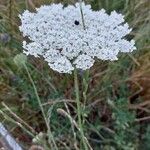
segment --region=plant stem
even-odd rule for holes
[[[20,123],[19,122],[15,120],[4,112],[4,111],[0,109],[0,113],[5,119],[18,126],[22,129],[33,138],[36,136],[29,130]]]
[[[27,73],[29,78],[34,90],[38,103],[42,113],[43,117],[45,121],[48,132],[48,139],[50,146],[51,144],[50,140],[51,142],[51,139],[56,150],[58,150],[57,146],[51,132],[50,128],[46,115],[44,111],[44,108],[43,107],[39,96],[34,82],[32,78],[26,65],[25,63],[24,66],[24,67]]]
[[[86,70],[83,75],[83,93],[84,105],[84,109],[86,104],[87,98],[87,94],[88,86],[89,74],[89,70]]]
[[[80,101],[79,92],[78,77],[77,73],[77,69],[75,67],[74,73],[74,77],[75,91],[76,96],[77,110],[78,122],[80,130],[82,140],[84,147],[85,150],[88,150],[87,144],[86,143],[83,129],[82,125],[81,114],[82,116],[81,110]]]
[[[80,10],[81,16],[83,27],[84,31],[85,29],[85,25],[83,12],[82,7],[82,0],[79,0]]]

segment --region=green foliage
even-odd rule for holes
[[[150,125],[148,125],[146,129],[146,131],[143,137],[143,141],[145,142],[141,143],[141,149],[148,150],[150,149]]]
[[[122,10],[125,6],[124,6],[126,2],[126,0],[118,0],[120,1],[114,0],[104,0],[106,1],[102,0],[92,0],[91,2],[93,9],[98,10],[102,8],[107,9],[105,10],[109,13],[114,10],[118,11]]]
[[[135,117],[134,113],[129,111],[128,108],[127,99],[124,98],[116,100],[116,101],[114,105],[112,116],[112,117],[114,120],[114,128],[116,132],[115,136],[114,134],[114,139],[116,142],[118,148],[121,149],[128,150],[132,149],[134,150],[136,147],[134,139],[133,133],[137,130],[135,130],[136,128],[133,129],[133,123],[135,119]]]

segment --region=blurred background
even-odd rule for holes
[[[128,39],[134,38],[136,42],[137,50],[130,54],[122,54],[117,62],[106,62],[102,61],[96,62],[95,66],[90,71],[90,75],[88,89],[87,102],[86,106],[84,132],[94,150],[150,150],[150,0],[86,0],[85,2],[92,5],[92,10],[99,10],[103,7],[109,13],[114,10],[124,15],[126,20],[133,29]],[[32,11],[44,4],[48,4],[61,2],[65,6],[76,3],[72,0],[52,0],[0,0],[0,109],[4,114],[0,113],[0,120],[7,128],[14,137],[23,148],[28,150],[31,146],[36,144],[31,136],[18,126],[15,122],[22,124],[22,121],[26,123],[39,133],[45,133],[46,127],[40,111],[32,85],[24,69],[25,68],[18,67],[14,62],[15,55],[22,53],[22,43],[23,39],[21,34],[18,29],[20,22],[18,15],[22,13],[25,9]],[[31,57],[28,57],[27,65],[31,75],[35,83],[37,90],[42,102],[50,114],[51,122],[51,130],[57,145],[60,150],[74,150],[74,142],[78,144],[79,140],[78,135],[76,141],[73,140],[71,126],[69,120],[57,111],[60,108],[69,111],[72,117],[76,119],[74,99],[74,89],[73,76],[71,75],[59,74],[51,70],[45,62],[39,59]],[[80,87],[82,91],[82,73],[80,76],[81,83]],[[14,114],[18,116],[21,120],[15,117]],[[10,112],[7,107],[11,110]]]

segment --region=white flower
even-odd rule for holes
[[[23,52],[27,55],[31,54],[29,55],[34,55],[35,57],[39,57],[39,55],[42,55],[43,50],[40,44],[36,43],[37,42],[32,42],[28,44],[27,43],[26,41],[23,41],[23,48],[28,50]]]
[[[114,11],[109,15],[103,9],[99,11],[93,11],[89,5],[82,4],[83,15],[84,21],[85,26],[83,28],[83,24],[79,6],[77,2],[76,7],[70,6],[63,8],[63,4],[53,4],[49,6],[42,6],[37,9],[35,13],[32,13],[27,10],[21,15],[19,15],[22,23],[20,27],[20,31],[23,32],[23,36],[28,38],[30,42],[23,42],[24,53],[28,55],[33,55],[36,57],[43,57],[44,59],[52,69],[61,73],[71,73],[75,67],[84,70],[88,69],[93,66],[95,60],[97,59],[108,60],[113,61],[118,59],[117,56],[119,52],[132,52],[135,48],[135,44],[133,40],[127,41],[124,37],[131,32],[127,23],[125,23],[123,15],[119,14]]]
[[[80,54],[82,55],[79,55],[75,61],[72,63],[75,64],[76,67],[80,69],[85,70],[93,66],[94,62],[94,59],[91,59],[93,58],[85,54]]]
[[[57,57],[55,61],[52,63],[51,62],[47,64],[51,67],[49,68],[53,68],[52,69],[59,72],[60,73],[71,73],[72,69],[73,70],[75,69],[73,68],[71,63],[70,62],[65,56],[60,56],[62,57]]]

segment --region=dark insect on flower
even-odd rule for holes
[[[75,20],[74,24],[77,25],[79,25],[79,21]]]

